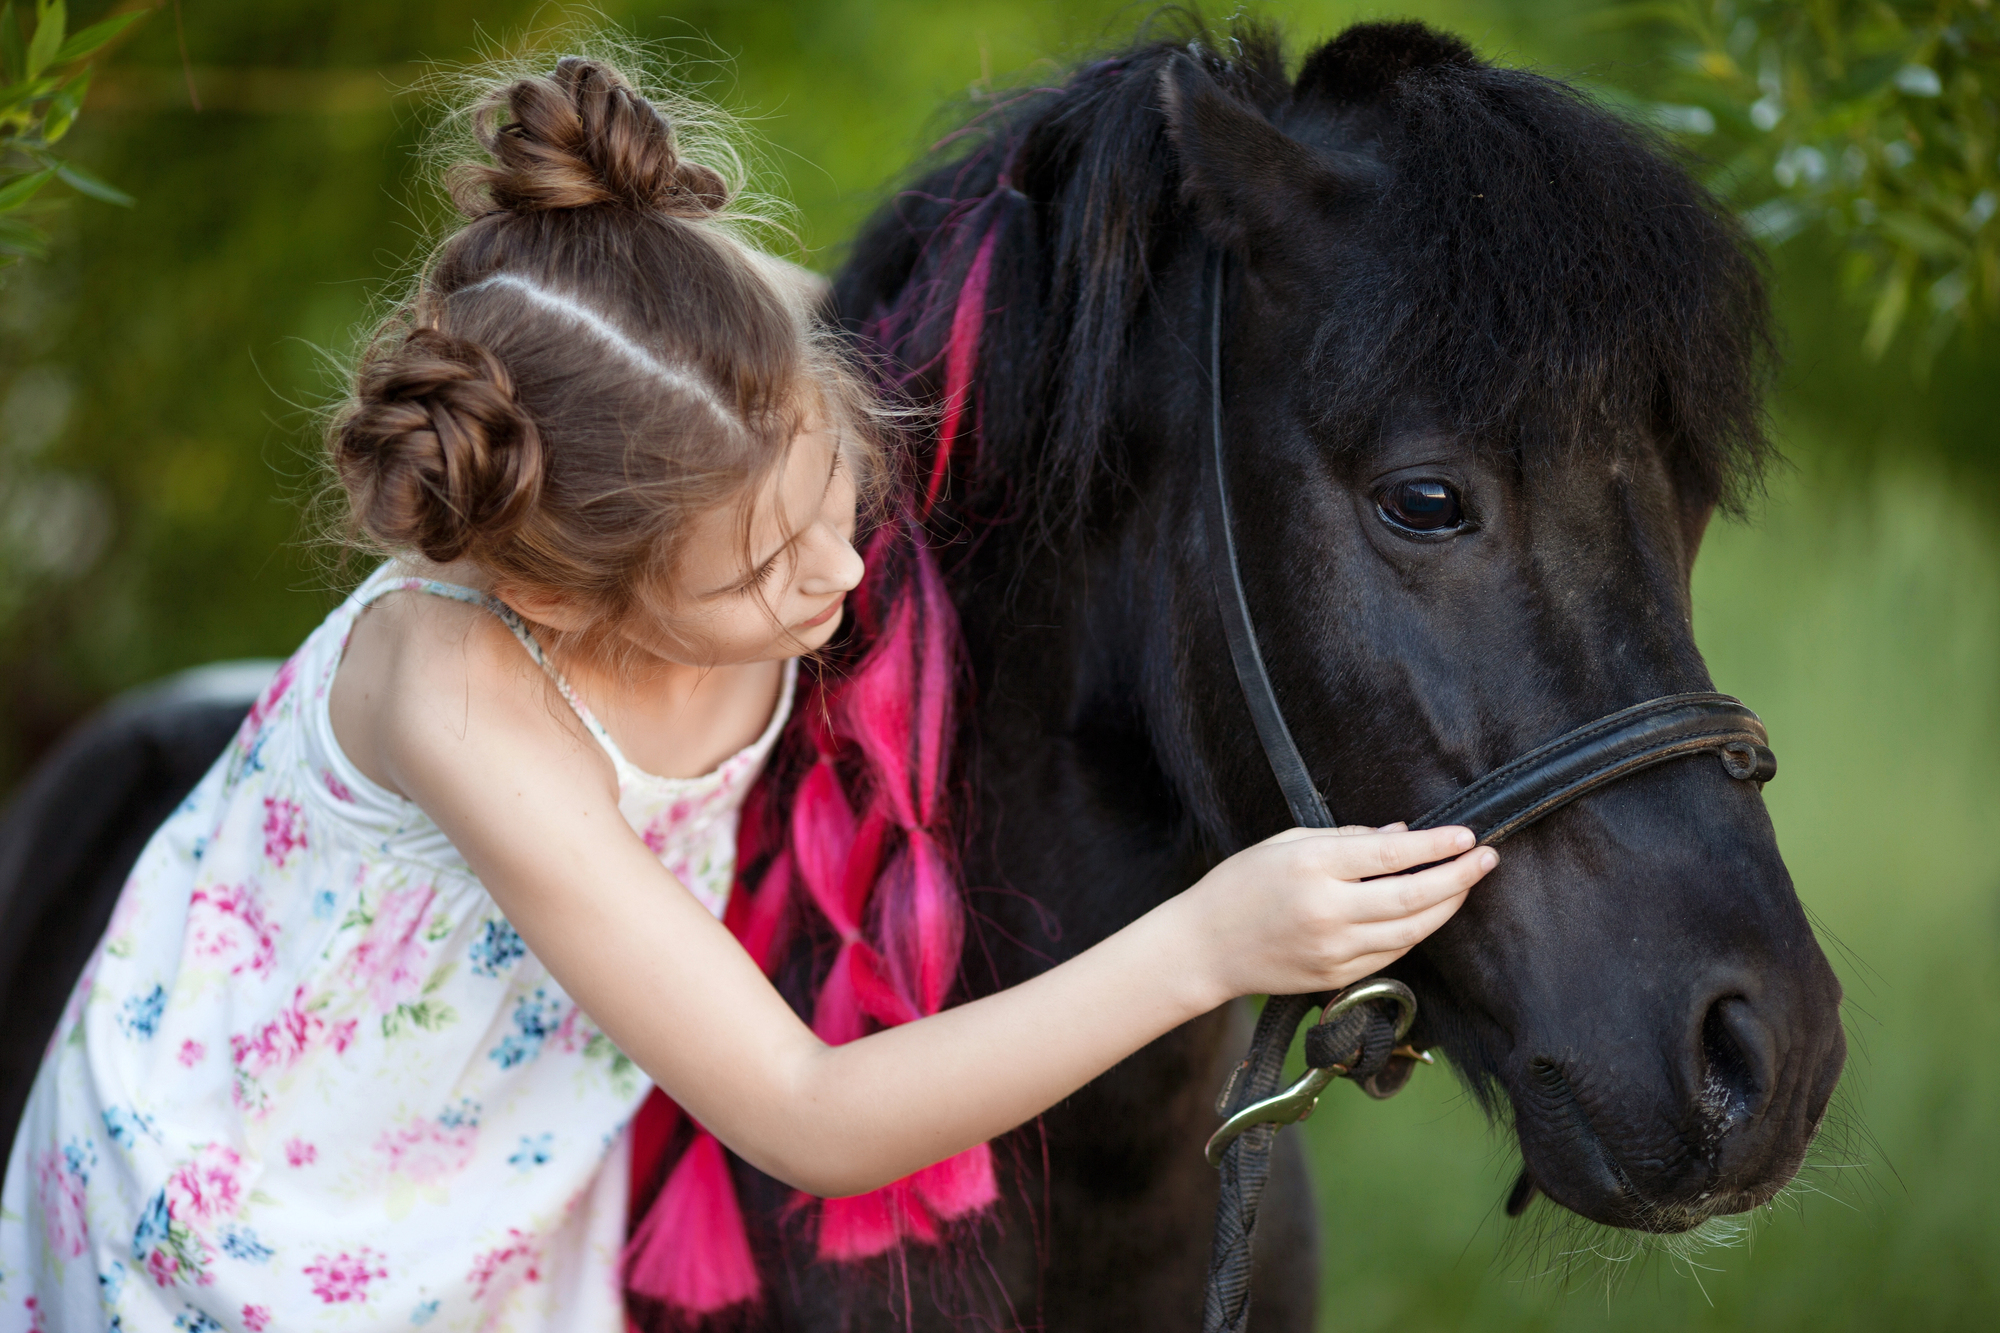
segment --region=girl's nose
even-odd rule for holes
[[[799,585],[801,592],[808,596],[821,597],[847,592],[859,585],[865,569],[862,558],[845,537],[824,524],[809,551],[806,572]]]

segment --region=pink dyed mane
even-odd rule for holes
[[[947,817],[955,701],[962,651],[959,626],[922,528],[949,481],[954,446],[977,418],[973,384],[998,219],[986,222],[954,297],[943,360],[942,420],[927,479],[868,543],[866,577],[852,598],[855,665],[812,685],[798,703],[777,758],[752,794],[739,833],[738,879],[725,922],[769,976],[775,974],[803,911],[815,912],[839,943],[812,1005],[811,1024],[820,1038],[835,1044],[940,1011],[957,981],[964,935],[964,911]],[[760,1300],[762,1285],[724,1148],[656,1090],[642,1109],[633,1128],[633,1229],[625,1254],[627,1291],[661,1308],[672,1325],[692,1325]],[[982,1144],[866,1195],[817,1202],[817,1257],[841,1263],[873,1258],[908,1242],[937,1243],[946,1225],[983,1213],[998,1197],[991,1150]],[[678,1158],[649,1199],[670,1147],[684,1140]]]

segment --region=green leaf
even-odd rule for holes
[[[1864,350],[1871,359],[1879,359],[1893,340],[1907,305],[1913,265],[1907,259],[1899,265],[1882,287],[1875,301],[1863,343]]]
[[[0,6],[0,79],[11,84],[25,75],[25,50],[19,23],[13,12],[12,0],[6,0]]]
[[[1920,215],[1902,210],[1890,211],[1884,210],[1878,224],[1880,230],[1905,247],[1931,258],[1951,260],[1962,256],[1966,247],[1962,238],[1952,234]]]
[[[87,67],[58,90],[45,113],[42,131],[43,144],[51,144],[61,139],[72,125],[82,105],[90,84],[91,70]]]
[[[69,37],[58,50],[52,64],[67,64],[92,54],[136,21],[146,16],[147,11],[139,10],[114,17],[93,25]]]
[[[55,170],[62,181],[87,196],[121,207],[132,207],[136,202],[134,198],[78,166],[66,162],[58,165]]]
[[[9,212],[28,202],[48,181],[57,175],[56,168],[49,168],[19,178],[0,187],[0,215]]]
[[[0,217],[0,253],[38,259],[46,257],[48,238],[36,228],[12,218]]]
[[[63,43],[66,26],[66,11],[63,0],[50,0],[47,4],[38,0],[36,29],[27,49],[26,72],[30,78],[37,76],[53,62]]]
[[[58,84],[53,79],[32,79],[19,82],[0,90],[0,112],[11,114],[18,120],[26,107],[38,100],[51,94]],[[27,131],[28,125],[24,124],[16,127],[0,138],[11,138]]]

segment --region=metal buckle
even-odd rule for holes
[[[1285,1125],[1304,1121],[1316,1108],[1320,1095],[1333,1080],[1350,1072],[1345,1066],[1335,1064],[1322,1068],[1312,1068],[1288,1088],[1249,1105],[1229,1117],[1214,1133],[1206,1145],[1206,1157],[1211,1166],[1220,1166],[1226,1146],[1251,1128],[1263,1124]],[[1354,984],[1327,1001],[1319,1022],[1329,1022],[1365,1002],[1391,1000],[1400,1009],[1393,1033],[1399,1044],[1414,1022],[1416,1003],[1413,993],[1402,983],[1378,976]],[[1400,1044],[1393,1055],[1432,1063],[1428,1054]]]

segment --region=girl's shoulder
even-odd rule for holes
[[[376,593],[357,613],[329,691],[328,706],[333,732],[351,763],[384,789],[407,797],[398,776],[441,757],[431,752],[465,740],[468,727],[504,731],[523,763],[534,762],[538,750],[553,749],[572,759],[578,746],[600,759],[606,784],[615,792],[617,777],[574,712],[563,704],[551,681],[513,629],[486,605],[428,592],[411,579],[409,588],[392,585]]]

